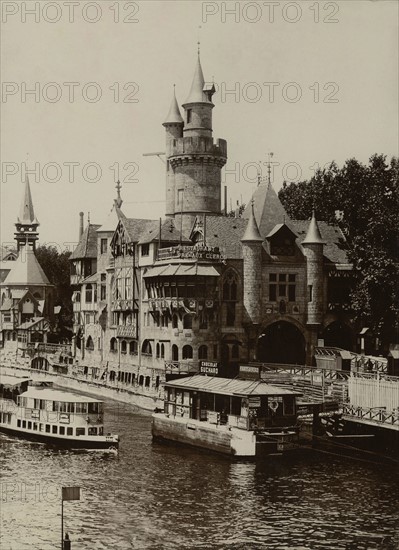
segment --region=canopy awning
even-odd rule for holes
[[[144,278],[160,277],[181,276],[209,276],[216,277],[220,276],[219,272],[211,265],[202,265],[195,263],[197,264],[180,264],[174,265],[172,264],[160,266],[155,266],[151,268],[144,274]]]

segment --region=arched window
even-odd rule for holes
[[[198,359],[202,360],[206,360],[208,357],[208,349],[206,345],[201,345],[198,350]]]
[[[86,286],[85,295],[85,299],[86,303],[91,303],[93,300],[93,289],[91,284],[87,284]]]
[[[172,317],[172,328],[178,328],[178,315],[176,314],[175,313]]]
[[[135,383],[135,373],[132,373],[131,381],[132,385]]]
[[[223,289],[223,301],[237,301],[237,294],[238,278],[236,273],[231,268],[224,274]]]
[[[129,346],[129,352],[130,354],[134,354],[137,353],[137,342],[135,341],[130,341]]]
[[[117,351],[117,342],[116,338],[112,337],[110,341],[110,351],[115,352]]]
[[[150,387],[151,379],[151,377],[150,376],[146,376],[145,379],[145,387],[148,388]]]
[[[141,375],[139,377],[139,386],[143,386],[144,382],[144,377],[145,376]]]
[[[186,346],[183,346],[182,354],[182,358],[185,359],[192,359],[193,357],[193,350],[192,346],[188,345],[184,345]]]
[[[175,344],[173,344],[172,347],[172,361],[178,361],[179,359],[179,353],[178,346]]]
[[[158,342],[156,345],[156,357],[159,358],[160,356],[160,345]]]
[[[142,346],[142,353],[149,355],[152,355],[152,347],[150,341],[146,339],[143,343]]]
[[[192,323],[193,319],[192,315],[188,314],[184,316],[183,321],[183,328],[186,329],[192,329]]]
[[[155,385],[155,389],[158,389],[159,387],[160,382],[160,378],[158,375],[156,378]]]
[[[121,353],[122,353],[126,354],[127,352],[127,342],[124,340],[122,340],[121,345]]]
[[[91,336],[88,336],[87,340],[86,341],[86,349],[91,350],[91,351],[94,350],[94,343]]]
[[[160,349],[160,357],[163,358],[165,357],[165,347],[163,343],[162,342]]]

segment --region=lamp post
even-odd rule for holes
[[[64,545],[64,501],[75,500],[80,500],[80,487],[62,487],[61,510],[61,550],[70,550],[71,549],[68,533],[65,538],[68,544]]]

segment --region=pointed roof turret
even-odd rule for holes
[[[169,111],[163,125],[170,124],[182,124],[185,122],[184,121],[181,115],[179,107],[177,102],[175,90],[175,86],[172,99]]]
[[[192,83],[190,91],[188,97],[185,102],[183,106],[193,103],[202,103],[213,104],[209,97],[209,94],[204,93],[205,81],[201,65],[199,53]]]
[[[21,203],[20,211],[18,219],[18,222],[24,224],[35,224],[39,225],[39,223],[35,216],[34,211],[28,175],[26,175],[25,182],[25,189],[23,199]]]
[[[314,209],[312,215],[312,216],[305,239],[302,241],[301,245],[314,244],[325,244],[321,236],[320,230],[317,222]]]
[[[251,201],[250,218],[249,216],[247,227],[243,237],[242,236],[241,242],[262,242],[263,240],[260,234],[258,226],[255,219],[254,210],[254,200]]]

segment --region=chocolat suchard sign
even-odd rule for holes
[[[217,376],[219,372],[219,363],[215,362],[205,361],[201,361],[200,364],[200,374],[210,375],[215,376]]]

